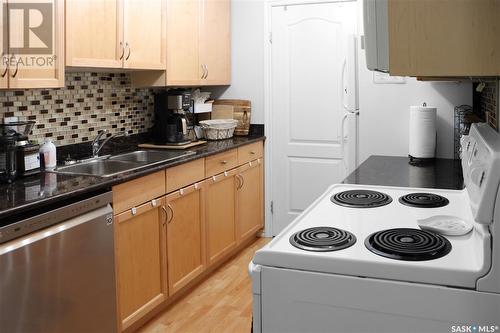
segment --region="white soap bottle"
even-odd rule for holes
[[[56,167],[57,163],[56,152],[56,147],[50,138],[45,138],[45,143],[41,146],[40,151],[40,155],[42,164],[45,168],[45,170],[52,170]]]

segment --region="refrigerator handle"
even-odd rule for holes
[[[349,35],[347,46],[347,55],[343,62],[342,69],[341,77],[342,101],[342,105],[345,110],[350,112],[354,112],[358,111],[359,107],[358,94],[358,77],[357,70],[358,66],[357,51],[357,37],[354,35]]]
[[[347,171],[346,157],[345,152],[345,133],[344,131],[345,123],[348,117],[349,113],[345,113],[343,116],[341,121],[340,132],[341,151],[342,165],[345,171]]]
[[[348,92],[347,89],[345,82],[345,74],[347,66],[347,57],[345,57],[343,63],[341,73],[341,90],[342,88],[341,96],[341,100],[344,110],[349,110],[349,108],[347,104],[345,102],[346,96]]]

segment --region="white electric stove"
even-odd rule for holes
[[[464,329],[473,332],[500,332],[500,212],[500,135],[486,125],[473,125],[469,136],[462,139],[462,163],[466,188],[462,190],[449,190],[334,184],[293,222],[266,246],[257,252],[250,266],[253,288],[254,332],[458,332]]]

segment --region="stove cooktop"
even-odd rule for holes
[[[395,228],[376,232],[369,236],[365,241],[365,246],[372,252],[383,257],[400,260],[417,261],[421,261],[437,259],[446,255],[451,251],[452,247],[451,243],[444,237],[438,234],[424,230],[408,228]]]
[[[490,252],[490,236],[486,225],[474,223],[467,190],[433,190],[432,194],[446,199],[447,205],[430,209],[422,209],[404,205],[397,201],[372,209],[357,209],[332,203],[332,198],[339,197],[341,193],[365,193],[369,191],[385,194],[388,198],[400,198],[412,193],[424,193],[423,189],[339,184],[332,186],[310,206],[293,222],[266,246],[257,252],[253,260],[254,264],[310,271],[359,276],[474,288],[477,278],[485,274],[487,270],[485,263],[489,261]],[[307,251],[291,244],[290,240],[295,233],[320,226],[343,230],[352,234],[359,240],[348,247],[333,251]],[[474,225],[474,229],[465,236],[440,236],[433,238],[419,228],[418,221],[439,215],[448,215],[455,216]],[[418,230],[410,236],[399,238],[397,242],[401,248],[395,248],[390,256],[382,254],[382,248],[378,248],[376,253],[365,246],[365,241],[376,233],[399,228]],[[413,243],[412,248],[416,245],[432,245],[431,255],[426,254],[422,260],[416,260],[415,253],[408,255],[404,249],[404,243]]]
[[[342,250],[353,245],[356,241],[356,237],[351,233],[347,231],[330,227],[313,227],[297,232],[290,237],[290,243],[297,248],[309,251],[322,252]]]
[[[449,204],[449,200],[442,196],[432,193],[409,193],[399,198],[399,202],[404,205],[411,207],[424,208],[434,208],[443,207]]]
[[[331,201],[341,206],[355,208],[370,208],[379,207],[387,205],[392,202],[392,198],[386,194],[377,191],[360,189],[350,190],[337,193],[331,197]]]

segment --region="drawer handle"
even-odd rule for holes
[[[224,160],[220,162],[222,165],[225,165],[229,162],[226,160]]]
[[[257,153],[254,151],[250,151],[251,156],[252,155],[255,155]]]
[[[137,210],[136,207],[132,207],[131,209],[131,213],[132,215],[136,215],[137,214]]]
[[[158,206],[157,205],[157,201],[158,200],[154,199],[151,201],[151,206],[154,207]]]

